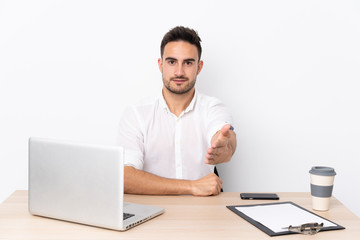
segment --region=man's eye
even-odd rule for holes
[[[171,65],[175,64],[175,61],[171,61],[173,60],[167,62]]]
[[[187,66],[190,66],[194,63],[190,61],[185,63]]]

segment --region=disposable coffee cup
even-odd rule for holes
[[[329,210],[330,204],[330,199],[332,195],[333,186],[334,180],[336,173],[334,169],[330,167],[315,166],[309,171],[310,175],[310,180],[312,200],[312,209],[320,211],[325,211]]]

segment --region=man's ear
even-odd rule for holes
[[[158,66],[161,73],[162,71],[162,67],[163,65],[162,58],[159,58],[158,61]]]
[[[197,74],[197,75],[201,72],[203,65],[204,64],[202,60],[200,60],[198,65]]]

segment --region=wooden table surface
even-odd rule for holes
[[[333,196],[331,200],[330,210],[325,212],[312,211],[311,206],[311,198],[309,193],[278,193],[281,202],[286,201],[291,201],[305,208],[346,228],[345,230],[325,231],[312,236],[298,234],[270,237],[249,223],[226,208],[227,205],[237,205],[276,202],[280,201],[241,200],[238,192],[224,192],[217,196],[206,197],[182,196],[155,196],[125,195],[125,201],[144,204],[155,205],[165,208],[165,213],[153,219],[127,231],[121,232],[46,218],[31,215],[28,211],[28,191],[16,191],[0,205],[0,239],[48,239],[165,239],[181,239],[185,240],[196,239],[268,239],[272,238],[283,239],[312,239],[341,240],[360,239],[360,219]]]

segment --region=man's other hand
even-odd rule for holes
[[[222,180],[217,176],[213,173],[211,173],[198,180],[192,181],[192,195],[197,196],[201,196],[218,195],[220,192],[222,188]]]

